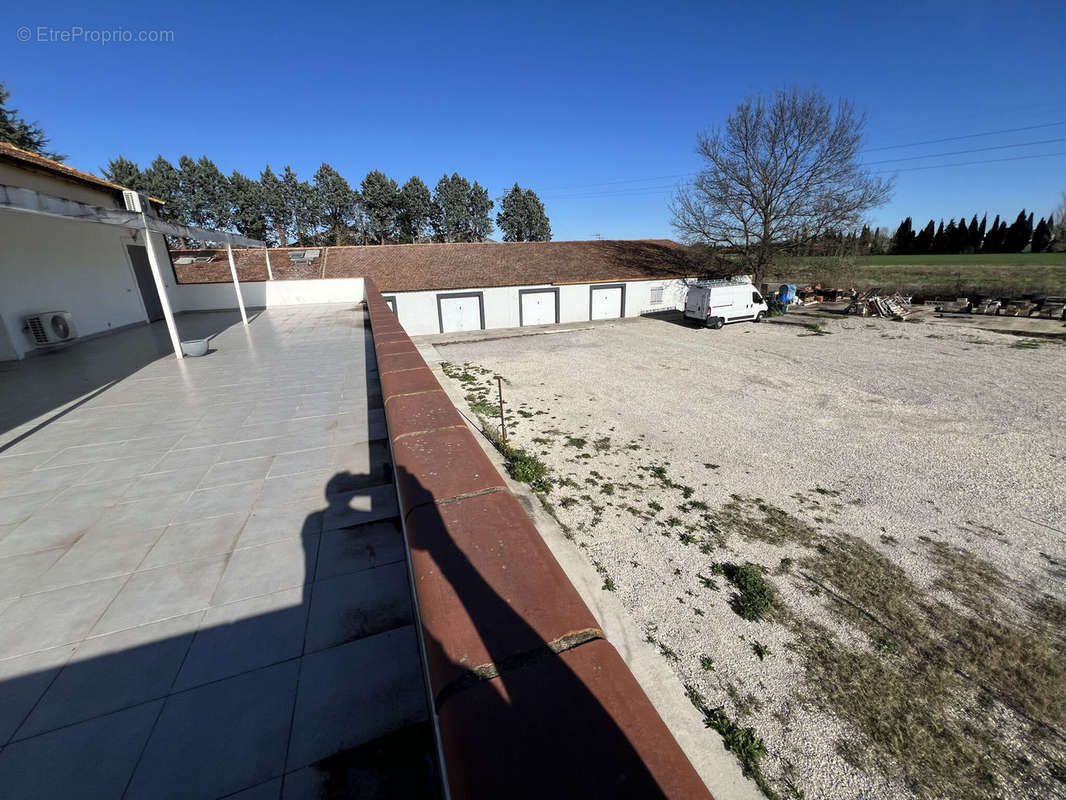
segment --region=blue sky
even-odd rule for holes
[[[693,150],[697,131],[721,123],[745,95],[793,84],[817,87],[829,97],[851,97],[868,115],[869,162],[1008,145],[1002,149],[876,164],[878,170],[901,168],[893,201],[870,215],[873,223],[894,226],[908,213],[918,220],[984,212],[1014,216],[1022,206],[1046,215],[1066,188],[1066,123],[1061,97],[1066,75],[1062,52],[1066,7],[1062,2],[857,4],[774,2],[494,4],[283,3],[265,0],[257,3],[110,3],[87,12],[84,3],[39,3],[5,14],[0,72],[23,115],[40,122],[72,165],[95,172],[118,153],[145,164],[156,156],[209,155],[227,173],[235,168],[255,177],[267,161],[277,170],[289,163],[308,180],[322,161],[330,162],[355,185],[369,169],[382,169],[400,182],[417,173],[432,187],[443,172],[457,171],[486,185],[495,197],[515,181],[535,189],[545,201],[556,239],[671,237],[667,199],[672,185],[700,166]],[[37,42],[39,28],[72,28],[173,31],[173,43]],[[1038,125],[1031,130],[902,148],[897,145]],[[939,169],[910,168],[1043,154],[1061,155]],[[20,26],[31,29],[31,42],[17,41]]]

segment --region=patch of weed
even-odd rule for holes
[[[752,649],[754,654],[758,657],[760,661],[763,661],[767,655],[771,653],[770,648],[756,640],[752,642]]]
[[[774,590],[764,577],[761,570],[755,565],[749,563],[741,565],[726,563],[720,565],[726,578],[737,591],[731,599],[731,606],[738,615],[747,620],[756,621],[762,620],[774,604]]]

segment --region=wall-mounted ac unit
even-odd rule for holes
[[[74,341],[77,337],[72,317],[69,311],[53,311],[35,314],[24,317],[24,330],[36,348],[42,348],[51,347]]]
[[[123,190],[123,198],[126,210],[128,211],[140,213],[148,210],[149,206],[148,200],[143,194],[130,190]]]

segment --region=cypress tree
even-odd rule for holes
[[[412,176],[403,186],[400,190],[399,205],[400,209],[398,219],[400,234],[405,242],[417,242],[425,233],[432,215],[432,198],[429,190],[425,183],[417,176]]]
[[[918,234],[916,238],[914,252],[917,254],[927,254],[931,252],[935,232],[933,219],[928,221],[927,225]]]
[[[1048,248],[1051,241],[1051,229],[1047,221],[1043,218],[1041,218],[1035,228],[1032,237],[1031,253],[1045,252]]]
[[[281,181],[273,171],[268,164],[261,173],[260,178],[261,195],[265,215],[276,237],[276,246],[285,247],[288,242],[286,232],[290,225],[289,210],[284,197]]]
[[[367,174],[361,185],[363,208],[369,223],[369,232],[381,244],[385,244],[387,239],[391,238],[395,231],[400,210],[400,191],[397,182],[377,169]]]
[[[944,222],[941,220],[934,236],[931,253],[941,254],[945,252],[944,227]]]
[[[892,253],[899,255],[910,255],[913,251],[915,237],[913,226],[912,218],[907,216],[900,224],[893,238]]]

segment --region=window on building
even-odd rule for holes
[[[661,304],[663,301],[663,292],[664,290],[662,286],[652,287],[650,291],[650,302],[652,305]]]

